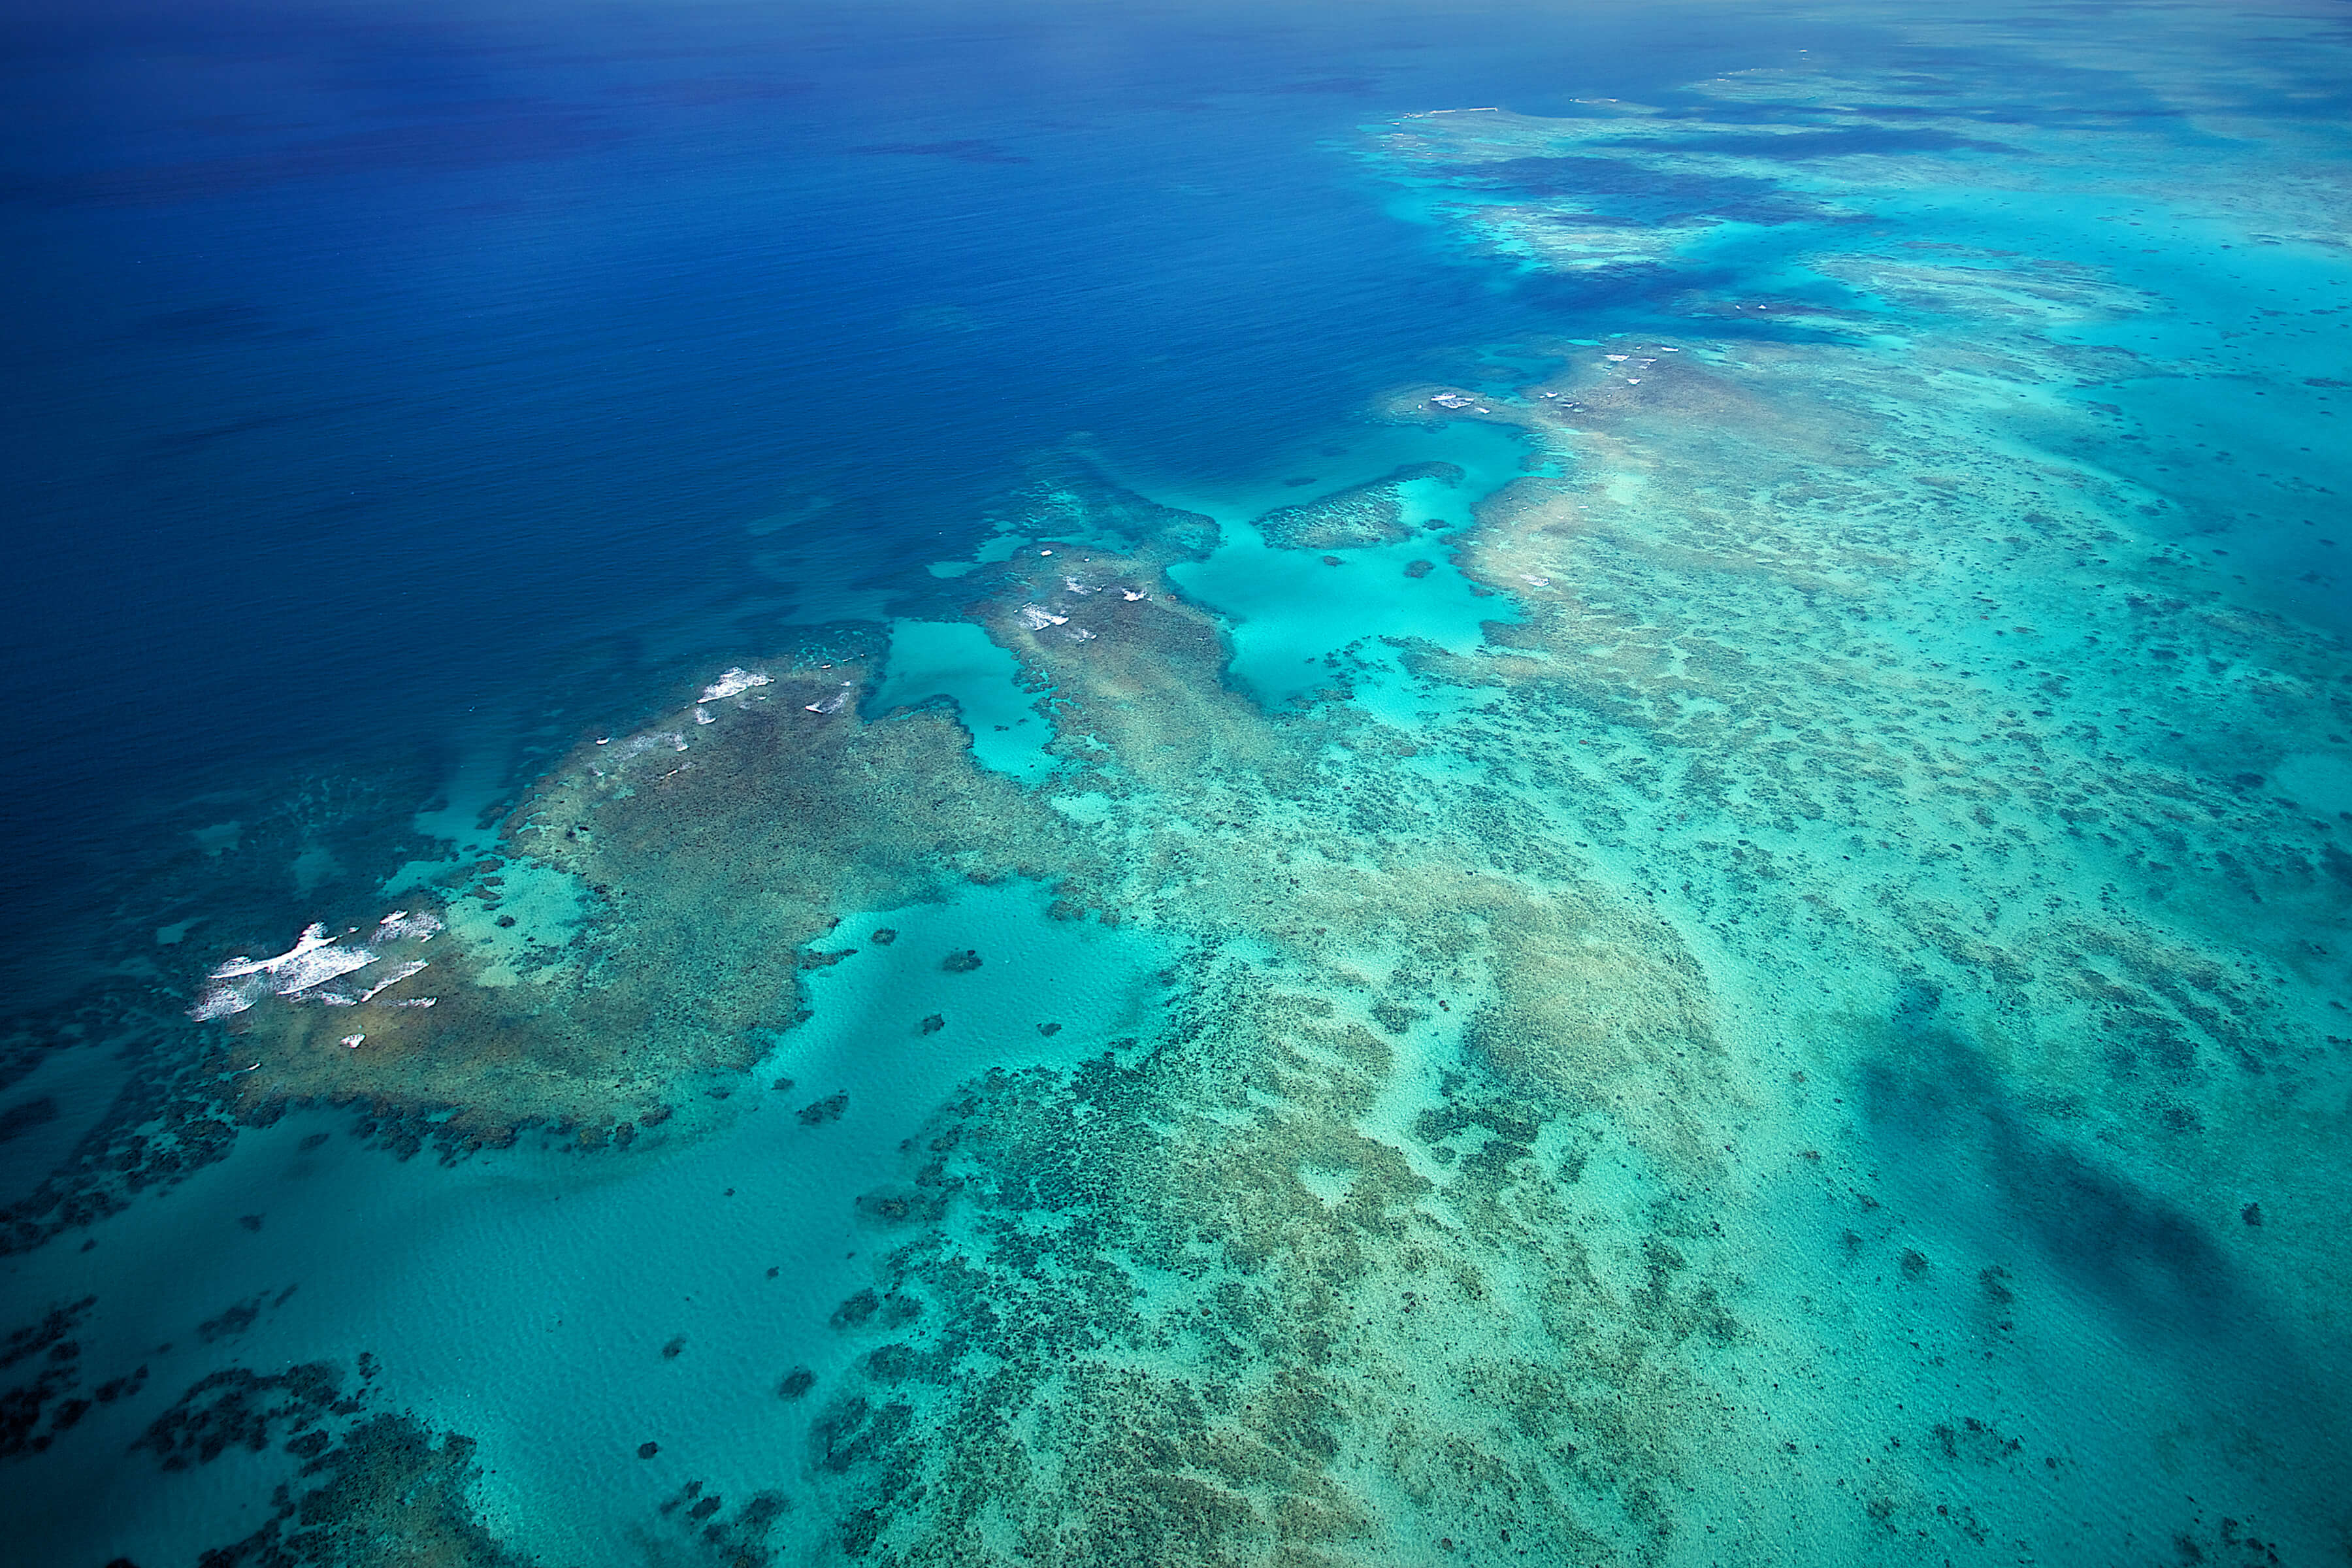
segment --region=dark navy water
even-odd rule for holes
[[[1437,237],[1384,215],[1385,192],[1350,174],[1342,147],[1356,126],[1405,110],[1491,101],[1545,114],[1588,97],[1664,98],[1718,67],[1871,47],[1872,21],[1745,7],[1658,29],[1642,7],[928,7],[99,6],[8,16],[5,234],[11,487],[5,689],[11,710],[58,737],[7,772],[7,929],[21,938],[143,855],[141,813],[253,778],[432,751],[484,706],[555,708],[646,662],[769,639],[777,618],[824,619],[829,591],[920,587],[920,564],[966,549],[1027,455],[1081,429],[1151,468],[1239,472],[1355,413],[1369,394],[1489,342],[1641,322],[1692,284],[1738,282],[1685,268],[1570,280],[1446,264]],[[2127,113],[2137,89],[2043,66],[2041,102],[1989,104],[1986,119]],[[1740,217],[1738,191],[1615,191],[1602,159],[1567,176],[1630,214],[1696,205]],[[820,494],[832,517],[758,573],[743,529]],[[1790,153],[1941,151],[1825,131]],[[2344,102],[2337,83],[2291,109],[2321,120]]]
[[[964,552],[1028,455],[1076,431],[1162,468],[1235,470],[1350,416],[1381,385],[1440,370],[1447,350],[1577,323],[1579,300],[1441,264],[1427,232],[1393,222],[1336,144],[1365,120],[1483,93],[1538,109],[1597,88],[1627,92],[1689,71],[1693,50],[1641,37],[1630,17],[1285,10],[755,6],[572,10],[512,6],[100,7],[8,19],[10,151],[5,181],[12,489],[5,681],[9,708],[58,737],[6,776],[8,930],[21,941],[154,849],[154,815],[208,791],[445,750],[471,714],[594,709],[652,663],[774,641],[779,618],[824,619],[830,592],[920,588],[922,563]],[[835,505],[761,575],[744,528],[815,496]],[[1773,26],[1752,15],[1723,25],[1727,49]]]

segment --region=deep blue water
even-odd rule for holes
[[[1487,342],[1642,323],[1692,283],[1739,281],[1687,271],[1574,281],[1449,264],[1429,232],[1393,222],[1342,151],[1355,126],[1417,108],[1493,101],[1543,114],[1585,96],[1664,99],[1723,65],[1796,64],[1811,49],[1872,55],[1872,19],[1741,6],[1658,28],[1644,7],[959,7],[392,5],[185,7],[104,5],[7,17],[5,233],[11,487],[4,696],[44,742],[6,773],[6,929],[21,939],[153,850],[138,824],[204,790],[443,748],[473,711],[560,707],[596,679],[642,676],[649,638],[670,655],[761,645],[781,614],[822,619],[829,589],[921,590],[921,563],[964,551],[1028,454],[1080,429],[1150,468],[1238,472],[1353,416],[1369,394]],[[1987,121],[2132,113],[2133,86],[2042,64],[2035,90],[1986,105]],[[752,571],[743,527],[816,493],[835,505],[766,575]],[[1623,212],[1696,206],[1739,216],[1738,191],[1623,191]],[[1951,141],[1822,132],[1801,151],[1939,152]],[[2345,105],[2339,82],[2289,110],[2321,121]],[[1609,169],[1578,168],[1580,188],[1612,195]]]
[[[1160,468],[1235,470],[1352,416],[1370,393],[1490,340],[1587,325],[1583,300],[1436,263],[1426,234],[1391,221],[1335,144],[1365,120],[1477,94],[1541,109],[1582,91],[1653,89],[1704,62],[1708,42],[1645,37],[1634,17],[1338,9],[709,7],[401,6],[99,7],[8,21],[10,152],[5,180],[12,495],[5,681],[11,710],[66,732],[6,777],[8,930],[36,931],[143,855],[155,810],[211,789],[445,748],[474,711],[562,707],[594,678],[640,675],[654,637],[671,656],[763,645],[776,621],[847,584],[919,590],[921,563],[966,551],[1027,454],[1080,430]],[[835,506],[771,577],[752,572],[744,525],[817,493]],[[1720,47],[1749,52],[1777,25],[1754,14],[1721,22]]]

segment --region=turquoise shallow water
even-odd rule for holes
[[[830,41],[894,82],[1017,62],[1010,108],[861,133],[861,163],[1096,193],[978,245],[1003,269],[1043,230],[1074,268],[1159,237],[1150,279],[1198,276],[1199,336],[1122,328],[1138,363],[1110,376],[1088,299],[1013,319],[1013,285],[846,312],[940,344],[906,394],[811,396],[871,446],[788,464],[652,551],[704,573],[621,569],[636,630],[592,647],[437,634],[459,648],[541,647],[426,748],[301,773],[258,743],[89,874],[113,909],[11,1016],[0,1117],[8,1176],[0,1522],[27,1562],[656,1563],[2328,1563],[2352,1541],[2345,1214],[2352,1205],[2352,679],[2340,576],[2352,263],[2343,245],[2347,40],[2332,9],[1524,11],[1165,21],[1189,63],[1032,11],[983,26],[892,14]],[[1329,219],[1279,266],[1352,282],[1345,310],[1228,320],[1277,213]],[[1105,134],[1173,153],[1112,110],[1196,122],[1208,157],[1119,207]],[[762,105],[810,89],[746,70],[611,94]],[[355,683],[306,669],[299,700],[398,715],[396,656]],[[1089,345],[1068,362],[1003,351],[1060,331]]]
[[[975,758],[982,764],[1033,784],[1050,774],[1055,763],[1045,747],[1050,732],[1034,695],[1022,689],[1018,662],[971,624],[900,621],[892,624],[885,679],[867,704],[882,710],[943,697],[955,703],[960,720],[971,735]]]
[[[1447,563],[1450,532],[1470,524],[1475,505],[1519,475],[1524,448],[1502,433],[1475,426],[1423,430],[1407,426],[1333,458],[1318,453],[1303,466],[1320,469],[1346,462],[1349,469],[1325,491],[1323,475],[1292,476],[1276,490],[1265,487],[1207,495],[1178,489],[1157,492],[1156,500],[1218,521],[1221,545],[1202,560],[1173,568],[1170,578],[1185,595],[1223,616],[1233,628],[1229,678],[1266,707],[1276,708],[1329,686],[1328,660],[1348,652],[1360,670],[1365,649],[1407,638],[1458,653],[1478,646],[1483,622],[1510,615]],[[1393,480],[1397,539],[1333,540],[1330,552],[1270,541],[1252,521],[1424,465],[1442,466],[1447,472]]]

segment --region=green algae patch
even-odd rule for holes
[[[633,733],[582,744],[510,817],[467,896],[446,905],[446,930],[417,931],[325,990],[272,994],[227,1017],[247,1114],[286,1100],[365,1101],[382,1116],[423,1118],[440,1142],[500,1142],[529,1122],[566,1124],[588,1142],[629,1136],[666,1119],[711,1075],[743,1071],[767,1049],[765,1035],[800,1017],[807,946],[829,935],[843,909],[892,907],[980,878],[1071,865],[1062,819],[973,761],[967,733],[945,712],[920,710],[867,722],[856,710],[866,667],[836,660],[754,675],[731,670],[691,705]],[[375,978],[416,964],[395,986],[366,994]]]

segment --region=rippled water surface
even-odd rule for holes
[[[2352,707],[2345,418],[2352,408],[2352,43],[2340,5],[2275,5],[1478,6],[109,5],[5,22],[11,548],[0,679],[19,717],[0,913],[0,1527],[24,1562],[76,1563],[2327,1563],[2350,1542]]]

